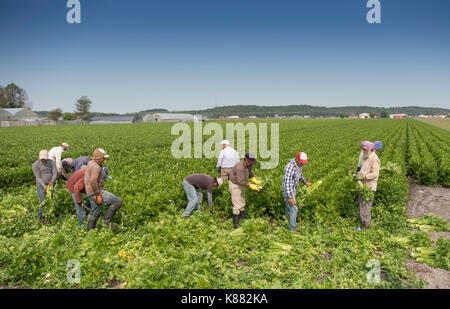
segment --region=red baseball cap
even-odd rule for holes
[[[306,153],[302,152],[299,152],[296,157],[298,159],[299,159],[302,164],[308,164],[307,156]]]

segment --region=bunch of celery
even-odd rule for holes
[[[431,265],[435,264],[434,263],[434,258],[436,251],[436,249],[432,247],[417,247],[411,251],[411,257],[415,259],[417,261],[421,263],[425,263]]]
[[[435,231],[450,231],[450,227],[448,223],[445,219],[438,216],[432,215],[427,215],[417,218],[412,218],[408,219],[408,221],[413,227],[417,228],[422,231],[426,232]]]

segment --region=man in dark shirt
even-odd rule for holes
[[[239,220],[245,218],[245,204],[246,204],[244,192],[244,188],[247,187],[255,191],[259,191],[259,187],[257,185],[248,183],[248,179],[252,179],[252,181],[256,183],[260,183],[255,177],[252,170],[252,166],[256,165],[257,161],[254,153],[250,152],[246,153],[244,159],[239,162],[235,164],[230,175],[229,190],[231,195],[233,206],[233,219],[234,229],[238,228],[239,224]]]
[[[212,207],[213,202],[212,197],[213,188],[220,186],[223,182],[221,178],[215,178],[211,176],[204,174],[196,173],[198,174],[192,174],[186,177],[183,181],[183,186],[187,196],[188,200],[188,204],[183,214],[184,218],[188,219],[192,211],[201,209],[201,203],[203,199],[203,195],[201,189],[207,190],[207,197],[209,206]]]

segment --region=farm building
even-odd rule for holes
[[[370,115],[367,113],[361,113],[360,115],[359,113],[359,118],[364,118],[362,119],[370,118]]]
[[[13,120],[13,115],[7,111],[3,109],[0,109],[0,121],[8,121]]]
[[[194,115],[190,114],[180,114],[160,113],[157,113],[153,114],[147,114],[147,115],[143,117],[143,121],[146,122],[183,122],[194,121]]]
[[[392,114],[391,113],[390,118],[408,118],[408,115],[406,114]]]
[[[7,108],[3,109],[0,109],[0,119],[3,120],[9,120],[28,121],[36,121],[40,118],[39,117],[38,115],[27,108]],[[9,115],[10,119],[3,119],[8,117]]]
[[[239,119],[239,116],[230,116],[226,118],[233,119]]]
[[[107,124],[132,123],[139,122],[142,120],[139,116],[135,115],[98,115],[91,118],[90,123],[91,124]]]

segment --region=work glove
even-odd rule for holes
[[[48,191],[52,186],[52,182],[50,182],[46,187],[45,185],[45,189],[44,187],[46,193],[48,193]]]
[[[101,194],[97,194],[99,195],[95,195],[96,202],[98,205],[102,203],[102,198]]]
[[[84,202],[80,202],[82,203],[79,203],[81,207],[85,208],[86,210],[90,212],[91,209],[89,207],[88,208]]]
[[[251,180],[254,184],[259,185],[262,183],[262,182],[256,179],[256,177],[252,177],[254,178],[251,178]]]
[[[217,172],[220,173],[221,173],[221,167],[217,167]]]
[[[251,189],[255,191],[260,191],[259,187],[258,186],[254,184],[250,184],[249,187]]]

